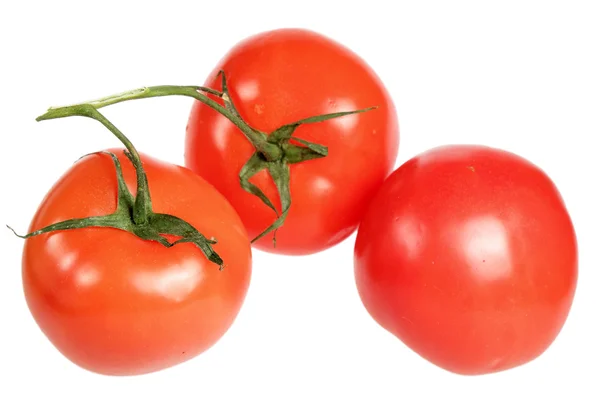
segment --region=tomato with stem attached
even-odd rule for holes
[[[50,190],[35,214],[24,248],[22,269],[24,292],[30,311],[43,332],[62,354],[79,366],[97,373],[112,375],[136,375],[164,369],[193,358],[215,344],[230,327],[240,310],[248,288],[251,272],[251,249],[246,230],[234,209],[213,186],[188,169],[139,154],[125,136],[89,103],[50,110],[38,120],[77,115],[93,118],[101,122],[125,144],[126,150],[112,150],[85,156],[73,165]],[[135,198],[130,192],[137,188]]]
[[[576,234],[565,204],[553,182],[540,168],[513,153],[482,146],[457,145],[436,148],[414,157],[391,174],[372,201],[359,228],[355,246],[355,277],[360,296],[370,315],[382,326],[427,360],[450,371],[469,375],[490,373],[515,367],[535,359],[549,347],[562,329],[573,301],[577,280],[578,258]]]
[[[241,134],[236,126],[204,102],[195,102],[188,123],[185,150],[185,165],[209,181],[225,195],[240,215],[256,247],[266,251],[285,254],[311,254],[328,248],[340,242],[354,232],[370,198],[393,168],[398,151],[399,135],[396,111],[390,95],[372,68],[350,49],[323,35],[303,29],[280,29],[257,34],[243,40],[228,51],[205,82],[205,86],[215,90],[222,87],[221,70],[227,75],[226,104],[235,105],[234,110],[244,124],[256,132],[257,140]],[[377,107],[368,112],[343,116],[316,124],[300,124],[290,135],[280,135],[292,123],[312,116],[368,108]],[[291,144],[324,148],[328,151],[299,158],[287,148]],[[272,244],[270,232],[276,229],[276,246]],[[268,148],[261,147],[266,141]]]

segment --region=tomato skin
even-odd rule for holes
[[[355,248],[355,277],[360,297],[371,316],[382,326],[427,360],[449,371],[467,375],[491,373],[519,366],[536,358],[551,345],[565,322],[573,300],[577,281],[578,259],[576,235],[569,215],[557,188],[543,171],[517,155],[488,147],[460,145],[436,148],[413,158],[390,175],[372,202],[359,228]]]
[[[188,360],[209,348],[227,331],[241,308],[251,277],[251,251],[245,228],[234,210],[216,189],[189,170],[142,155],[155,212],[175,215],[189,222],[208,237],[215,236],[220,242],[213,247],[225,260],[225,269],[220,271],[217,265],[208,261],[198,248],[189,243],[166,248],[157,243],[143,240],[130,233],[110,228],[89,228],[48,233],[27,239],[24,248],[22,272],[25,297],[34,318],[44,333],[63,355],[79,366],[94,372],[110,375],[136,375],[160,370]],[[32,230],[67,219],[109,214],[115,211],[117,181],[113,162],[107,154],[86,156],[71,167],[51,189],[41,204],[31,224]],[[135,170],[120,150],[112,150],[121,160],[125,180],[133,194],[136,187]]]
[[[221,90],[221,82],[217,75],[219,70],[225,71],[231,96],[243,119],[256,128],[268,133],[285,124],[316,115],[379,106],[376,110],[316,124],[300,126],[294,136],[328,146],[328,157],[291,165],[291,209],[283,227],[277,231],[277,248],[273,247],[271,234],[254,243],[256,247],[269,252],[297,255],[319,252],[339,243],[355,231],[370,198],[393,168],[398,153],[399,133],[395,107],[386,89],[371,68],[353,52],[330,39],[316,33],[299,29],[281,29],[254,35],[235,45],[218,64],[205,82],[205,86]],[[254,151],[253,147],[236,127],[217,112],[200,102],[195,102],[190,115],[187,131],[185,160],[186,166],[201,175],[221,191],[239,213],[251,237],[255,237],[274,222],[276,215],[258,199],[240,188],[238,173]],[[274,184],[266,172],[262,171],[251,180],[279,207],[279,198]]]

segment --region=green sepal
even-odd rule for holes
[[[264,231],[252,240],[253,243],[271,232],[274,232],[273,237],[273,245],[276,246],[276,232],[283,224],[288,214],[291,204],[290,181],[290,170],[288,164],[283,160],[276,162],[269,162],[267,168],[275,184],[279,194],[282,212],[274,222]]]
[[[357,110],[332,113],[323,114],[302,119],[293,123],[287,125],[293,125],[298,126],[304,124],[316,123],[323,122],[329,120],[338,118],[349,115],[362,113],[370,111],[379,108],[376,106],[372,106],[374,107],[370,107]]]
[[[293,136],[292,140],[296,141],[302,144],[307,148],[311,150],[312,152],[321,157],[326,157],[328,154],[328,148],[325,146],[307,141]]]
[[[154,227],[163,234],[181,237],[170,245],[174,245],[184,243],[193,243],[200,249],[209,260],[219,265],[221,270],[224,264],[222,259],[214,250],[211,245],[218,243],[214,238],[208,239],[194,227],[183,219],[169,214],[153,213],[149,220],[149,224]]]
[[[259,153],[254,153],[252,157],[245,164],[240,171],[239,176],[241,187],[247,192],[257,197],[278,215],[278,211],[270,200],[261,189],[249,181],[252,177],[262,170],[266,169],[269,163],[265,161],[261,158]]]
[[[60,231],[78,229],[90,227],[105,227],[119,229],[125,231],[129,231],[130,227],[126,222],[125,224],[117,213],[104,216],[96,216],[83,218],[71,219],[52,224],[40,229],[24,235],[18,234],[13,228],[8,225],[7,226],[15,235],[22,239],[26,239],[43,234],[56,231]]]
[[[106,154],[110,156],[113,161],[116,170],[117,184],[117,211],[123,208],[129,210],[133,208],[135,201],[134,197],[129,190],[125,182],[123,175],[121,164],[117,156],[110,152],[99,152],[98,154]],[[124,151],[125,155],[129,155],[130,152]]]
[[[285,140],[289,140],[297,128],[301,125],[306,124],[317,123],[350,115],[366,112],[378,108],[376,107],[363,108],[365,109],[349,111],[323,114],[299,120],[295,122],[288,124],[282,126],[269,135],[268,141],[272,143],[280,143]]]

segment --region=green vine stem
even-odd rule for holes
[[[104,107],[130,100],[167,96],[184,96],[194,98],[215,110],[231,121],[244,135],[254,147],[256,151],[239,172],[240,186],[249,193],[257,197],[267,206],[274,211],[277,217],[275,221],[251,241],[256,241],[273,231],[273,244],[276,245],[276,230],[282,226],[291,207],[290,178],[289,165],[324,157],[329,153],[327,147],[294,137],[295,130],[301,125],[321,122],[348,115],[361,113],[376,109],[378,107],[371,107],[358,110],[333,113],[314,116],[284,125],[269,134],[253,128],[241,117],[234,104],[228,90],[225,73],[220,70],[221,84],[221,91],[201,86],[155,86],[136,89],[74,106],[50,108],[47,113],[37,118],[40,120],[65,117],[77,112],[90,113]],[[281,214],[260,188],[248,181],[261,170],[267,170],[276,185],[281,206]],[[143,210],[138,210],[137,218],[144,218]],[[208,95],[222,99],[222,105]],[[108,128],[112,129],[100,119],[96,118]]]
[[[136,196],[132,195],[125,183],[120,162],[116,155],[108,152],[99,152],[109,155],[112,159],[115,167],[117,179],[117,206],[115,211],[110,215],[65,220],[24,235],[17,234],[12,228],[8,227],[18,236],[25,239],[50,232],[63,230],[80,229],[88,227],[104,227],[117,229],[128,232],[144,240],[155,241],[166,247],[171,247],[180,243],[194,243],[210,261],[218,265],[220,270],[224,268],[224,262],[212,247],[216,240],[208,239],[189,223],[173,215],[156,213],[153,211],[148,180],[140,156],[136,149],[126,136],[102,114],[97,110],[93,103],[84,103],[70,106],[49,109],[47,113],[37,118],[38,121],[75,116],[87,117],[99,121],[121,141],[126,148],[124,152],[128,159],[133,165],[136,171],[137,183]],[[164,235],[170,235],[180,238],[172,242],[169,242]]]

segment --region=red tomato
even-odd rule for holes
[[[355,277],[361,298],[367,310],[378,323],[427,360],[452,372],[469,375],[489,373],[515,367],[534,359],[547,349],[561,330],[571,306],[576,286],[578,262],[577,243],[573,225],[558,190],[544,172],[529,162],[513,154],[491,148],[465,145],[442,147],[425,152],[404,164],[388,178],[370,205],[358,231],[355,250]]]
[[[273,247],[270,234],[255,242],[259,249],[284,254],[306,254],[318,252],[337,244],[355,231],[369,200],[393,168],[398,150],[399,136],[396,112],[390,96],[372,69],[353,52],[330,39],[313,32],[297,29],[282,29],[258,34],[240,42],[227,53],[207,79],[206,86],[221,90],[221,81],[217,74],[220,69],[226,73],[231,96],[242,117],[251,126],[268,134],[285,124],[316,115],[379,106],[376,110],[324,122],[300,126],[294,136],[327,146],[330,152],[326,157],[291,165],[291,208],[283,227],[277,231],[277,247]],[[241,188],[238,174],[255,149],[234,125],[213,109],[196,101],[191,112],[187,132],[185,158],[186,165],[214,185],[230,201],[241,217],[251,237],[255,237],[274,222],[276,215],[258,199]],[[251,180],[279,207],[277,188],[264,169]]]
[[[216,189],[189,170],[142,155],[155,211],[174,215],[186,220],[207,236],[213,236],[220,241],[214,247],[226,263],[222,271],[191,243],[180,244],[167,248],[155,242],[143,240],[130,233],[110,228],[89,228],[52,232],[29,238],[25,243],[23,263],[23,281],[26,300],[36,321],[53,344],[69,359],[81,367],[103,374],[124,375],[147,373],[171,366],[189,359],[209,348],[227,331],[239,311],[246,294],[251,273],[251,253],[246,231],[234,210]],[[117,192],[115,167],[109,155],[93,155],[81,159],[55,184],[41,204],[32,222],[32,230],[67,219],[109,214],[115,211]],[[136,182],[134,168],[119,150],[114,152],[119,154],[127,186],[135,194]]]

